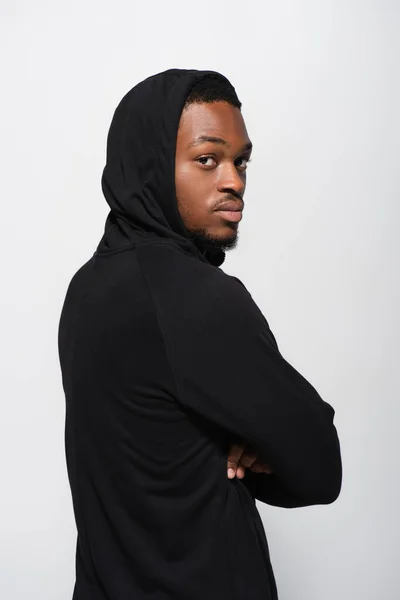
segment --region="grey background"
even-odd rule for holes
[[[8,600],[70,600],[74,573],[75,530],[64,456],[64,405],[56,343],[58,319],[67,284],[74,271],[92,255],[101,235],[108,210],[100,188],[107,132],[114,109],[123,95],[142,78],[171,67],[210,68],[224,72],[236,86],[254,148],[238,248],[230,253],[222,269],[241,278],[268,319],[284,356],[316,387],[323,398],[334,406],[342,447],[344,474],[342,494],[333,505],[289,510],[258,504],[267,534],[281,600],[396,600],[399,588],[399,375],[399,115],[400,2],[381,0],[162,2],[72,0],[60,2],[3,0],[0,5],[1,75],[1,259],[0,594]]]

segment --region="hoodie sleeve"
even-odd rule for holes
[[[161,323],[171,366],[174,372],[178,391],[178,401],[187,407],[252,445],[273,470],[273,475],[251,473],[248,469],[244,480],[253,496],[263,502],[277,506],[291,507],[333,503],[340,493],[342,476],[340,448],[336,429],[333,423],[335,410],[320,397],[315,388],[282,356],[265,318],[242,283],[235,278],[224,274],[220,284],[207,294],[204,290],[178,315]],[[212,296],[212,301],[205,301],[208,296]]]

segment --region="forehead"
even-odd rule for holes
[[[178,142],[188,143],[201,135],[206,135],[225,138],[229,143],[242,145],[250,141],[242,114],[239,109],[224,101],[219,101],[210,103],[194,103],[182,112],[178,132]]]

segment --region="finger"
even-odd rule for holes
[[[240,464],[239,463],[236,473],[236,477],[242,480],[245,475],[245,467]]]
[[[228,477],[233,478],[236,474],[237,467],[244,449],[245,445],[244,443],[237,443],[233,444],[229,452],[227,464],[228,472]]]
[[[269,465],[260,461],[255,461],[250,468],[253,472],[260,473],[264,473],[271,474],[274,472],[273,471]]]
[[[254,452],[246,452],[246,450],[245,450],[242,455],[240,459],[240,464],[247,468],[251,467],[251,466],[257,459],[257,454]]]
[[[250,468],[251,471],[255,473],[269,473],[269,470],[262,465],[254,463]]]

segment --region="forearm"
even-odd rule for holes
[[[314,503],[312,502],[300,501],[288,490],[284,487],[275,474],[257,473],[253,472],[249,469],[246,469],[246,473],[244,477],[241,481],[245,484],[252,496],[256,499],[264,503],[274,506],[285,508],[292,508],[306,506]]]
[[[320,504],[327,504],[331,502],[321,501],[321,498],[311,496],[301,499],[295,496],[292,491],[288,490],[275,474],[260,473],[256,473],[246,468],[244,479],[241,480],[246,486],[252,496],[261,502],[274,506],[285,508],[293,508],[302,507]]]

